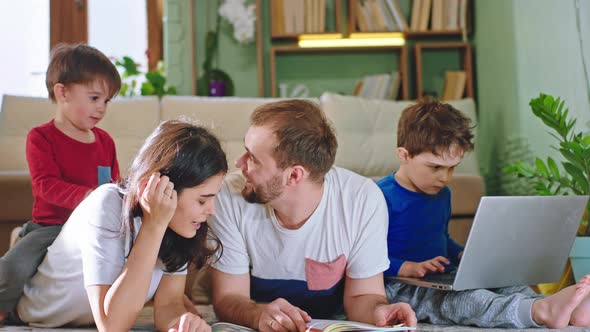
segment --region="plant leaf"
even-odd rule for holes
[[[541,159],[537,157],[535,160],[536,169],[539,174],[545,178],[549,178],[550,177],[548,169],[544,163]]]
[[[547,164],[553,178],[557,181],[559,181],[560,178],[559,169],[555,161],[550,157],[548,157],[547,160]]]

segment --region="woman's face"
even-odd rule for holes
[[[191,238],[195,236],[197,231],[206,220],[215,213],[215,196],[220,190],[224,174],[219,174],[209,178],[200,185],[195,187],[184,189],[178,196],[178,201],[176,210],[168,226],[176,233],[185,238]]]

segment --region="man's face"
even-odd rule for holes
[[[240,168],[246,180],[245,186],[242,191],[242,194],[247,201],[251,203],[256,203],[265,204],[281,196],[285,187],[284,170],[279,169],[273,156],[273,151],[276,144],[276,140],[271,129],[263,126],[253,126],[248,129],[244,140],[245,152],[236,162],[236,167]]]
[[[403,148],[398,148],[398,156],[404,168],[404,172],[401,172],[402,178],[397,180],[401,180],[402,184],[409,189],[416,192],[432,195],[436,194],[449,183],[456,167],[462,160],[464,152],[458,145],[452,145],[448,150],[438,155],[428,152],[424,152],[412,157],[407,156],[407,151]]]

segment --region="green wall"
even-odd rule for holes
[[[550,147],[554,142],[541,121],[533,116],[528,105],[529,100],[541,92],[563,97],[572,115],[578,119],[578,129],[587,131],[590,117],[587,78],[584,74],[578,31],[576,25],[576,1],[572,0],[475,0],[476,34],[475,38],[477,71],[479,126],[478,148],[482,171],[487,181],[488,193],[509,193],[511,177],[503,174],[501,168],[519,159],[519,155],[524,157],[539,156],[544,158],[549,155],[560,159],[558,154]],[[582,37],[590,36],[590,1],[579,1]],[[590,63],[590,40],[585,40],[584,53],[586,63]]]
[[[365,75],[390,72],[398,69],[398,53],[391,51],[386,53],[380,52],[359,52],[283,55],[277,56],[277,83],[286,83],[290,92],[298,83],[303,83],[309,88],[310,96],[317,97],[326,90],[351,94],[357,80]],[[204,46],[207,29],[207,12],[209,12],[209,25],[212,30],[216,15],[213,4],[217,1],[211,0],[192,0],[195,29],[194,38],[196,53],[193,65],[190,14],[190,2],[179,0],[166,0],[164,25],[165,41],[165,61],[170,82],[177,87],[180,94],[192,94],[192,77],[191,69],[194,64],[200,74],[204,57]],[[256,42],[244,46],[238,44],[232,37],[232,29],[227,22],[222,21],[218,61],[218,67],[227,72],[234,82],[236,96],[258,96],[258,77],[256,51]],[[428,51],[424,56],[423,90],[441,93],[445,70],[459,69],[459,54],[445,51]],[[270,96],[269,52],[271,46],[269,12],[269,0],[262,0],[262,18],[263,61],[265,68],[264,96]],[[433,41],[459,41],[458,36],[454,38],[407,40],[408,67],[405,68],[409,75],[408,85],[411,97],[415,97],[416,92],[414,87],[415,65],[413,59],[413,46],[416,41],[426,42]],[[334,0],[327,0],[327,16],[326,23],[328,32],[335,29],[334,10]],[[341,30],[346,32],[347,14],[346,1],[342,1],[341,16]],[[411,0],[399,0],[408,21],[410,16]],[[271,45],[280,45],[286,42],[273,41]]]

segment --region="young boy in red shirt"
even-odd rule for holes
[[[106,114],[107,104],[118,92],[121,86],[121,79],[114,65],[105,55],[95,48],[85,45],[59,45],[52,50],[50,63],[46,75],[46,84],[50,99],[57,104],[55,117],[49,122],[34,128],[28,133],[26,144],[26,155],[32,182],[32,191],[34,199],[32,214],[32,220],[26,223],[19,234],[21,238],[0,260],[0,322],[3,322],[16,305],[23,291],[24,284],[34,275],[49,248],[74,209],[93,189],[102,184],[118,180],[120,176],[114,141],[104,130],[95,127]]]

